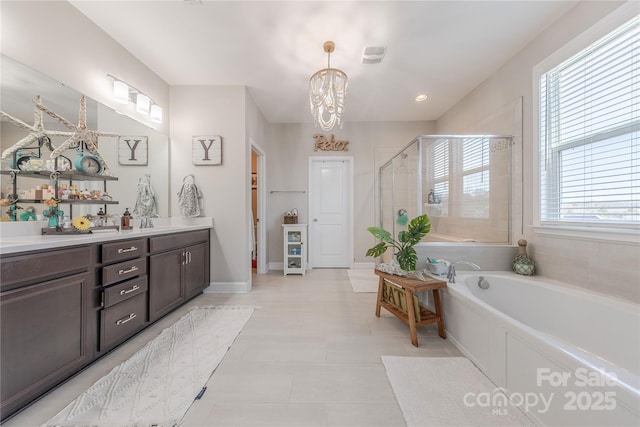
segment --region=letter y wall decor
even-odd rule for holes
[[[194,165],[222,165],[222,151],[221,136],[217,135],[209,135],[207,136],[193,136],[192,141],[192,155]]]
[[[148,136],[120,136],[118,142],[118,163],[121,165],[148,165]]]

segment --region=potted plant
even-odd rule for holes
[[[425,213],[415,218],[409,222],[407,229],[399,232],[397,241],[394,239],[391,233],[380,227],[370,227],[366,229],[382,242],[367,250],[366,256],[377,257],[385,253],[388,248],[393,248],[396,259],[401,269],[407,271],[412,271],[416,269],[417,255],[414,246],[430,231],[431,225],[429,217]]]

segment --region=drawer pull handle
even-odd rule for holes
[[[120,291],[120,295],[124,295],[135,291],[139,289],[140,289],[138,285],[134,285],[131,289],[127,290],[122,290]]]
[[[126,270],[119,270],[118,273],[119,275],[126,274],[134,272],[138,270],[138,267],[134,265],[130,269]]]
[[[119,248],[118,250],[118,254],[126,253],[128,252],[137,251],[138,249],[137,247],[133,246],[129,247],[131,248]]]
[[[137,317],[135,313],[132,313],[127,316],[123,318],[116,321],[116,325],[122,325],[132,320]]]

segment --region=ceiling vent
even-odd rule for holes
[[[386,48],[382,46],[371,46],[369,47],[365,47],[363,51],[362,58],[362,64],[376,64],[381,62],[385,54]]]

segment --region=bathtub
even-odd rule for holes
[[[503,390],[511,403],[518,405],[537,424],[555,426],[576,425],[619,426],[640,426],[640,306],[553,281],[520,276],[507,272],[475,272],[459,272],[455,282],[442,291],[447,335],[465,356],[472,360],[497,386],[490,396],[477,397],[475,404],[490,406],[495,413],[505,410]],[[489,283],[489,289],[483,290],[478,285],[480,275]]]

